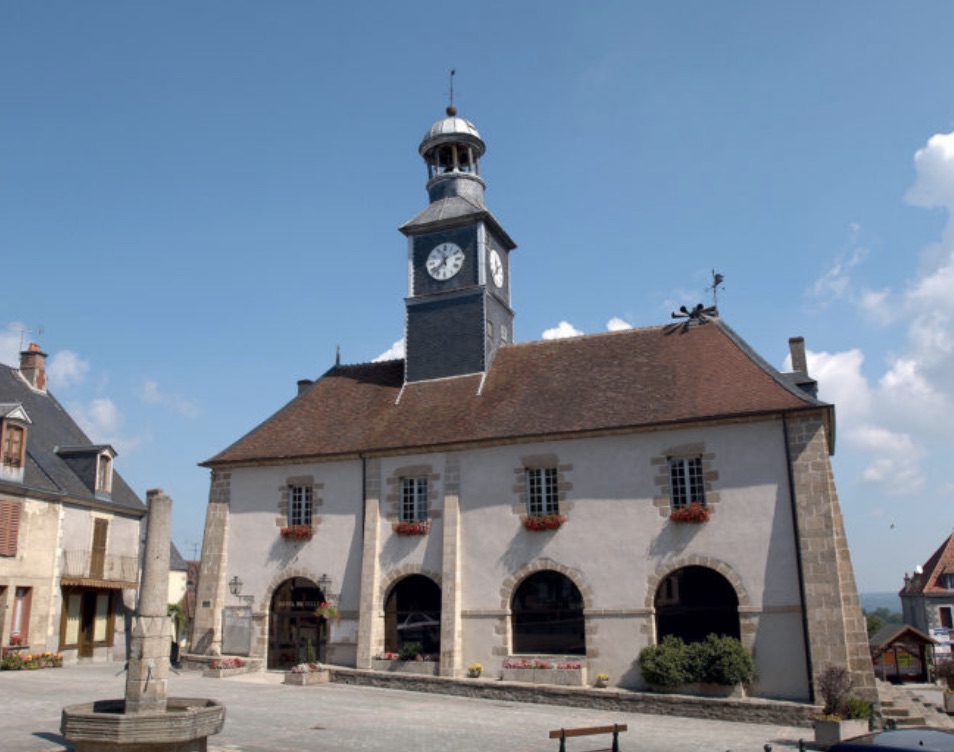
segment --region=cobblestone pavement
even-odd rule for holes
[[[811,729],[636,714],[467,698],[395,690],[330,684],[301,687],[283,685],[281,673],[267,672],[223,679],[205,679],[197,672],[183,672],[170,678],[168,696],[213,698],[227,705],[224,731],[209,739],[209,752],[291,752],[323,750],[386,750],[474,752],[493,750],[558,752],[558,741],[547,739],[550,729],[626,723],[630,730],[620,735],[620,751],[655,751],[763,752],[767,743],[776,751],[796,748],[798,738],[812,739]],[[120,664],[99,664],[32,671],[0,672],[0,749],[11,752],[60,752],[72,748],[58,735],[62,706],[123,696],[125,679]],[[581,752],[609,746],[610,736],[568,739],[566,752]]]

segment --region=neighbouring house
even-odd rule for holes
[[[310,642],[327,662],[370,669],[376,656],[414,644],[442,676],[459,677],[475,661],[497,676],[507,660],[531,657],[581,664],[591,677],[606,672],[617,686],[644,688],[636,662],[640,649],[672,634],[694,642],[714,633],[738,637],[757,662],[756,696],[809,701],[816,676],[830,663],[849,667],[859,692],[874,698],[873,671],[829,456],[834,451],[835,409],[817,398],[801,338],[790,339],[793,372],[780,373],[752,350],[710,307],[685,308],[676,324],[520,344],[514,341],[510,255],[517,246],[484,204],[483,141],[474,125],[450,108],[419,145],[428,171],[428,207],[400,228],[407,238],[406,356],[399,360],[334,366],[315,381],[299,380],[297,395],[263,423],[202,464],[212,470],[193,633],[193,651],[247,653],[278,669],[300,661]],[[530,266],[581,263],[540,253]]]
[[[115,449],[107,444],[94,444],[46,387],[45,355],[35,343],[21,354],[19,368],[0,366],[0,639],[5,650],[62,651],[66,660],[125,660],[125,614],[134,606],[139,573],[140,526],[147,509],[114,468]]]
[[[931,668],[933,661],[933,651],[938,642],[919,629],[906,624],[888,624],[872,637],[869,642],[876,678],[894,683],[911,682],[925,682],[931,680]]]
[[[952,639],[954,635],[954,533],[948,535],[935,552],[911,574],[905,574],[903,587],[899,593],[904,621],[939,641],[935,651],[936,658],[950,658]]]

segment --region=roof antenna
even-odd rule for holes
[[[706,289],[712,291],[713,299],[713,308],[718,308],[718,299],[717,301],[718,290],[720,286],[724,288],[722,284],[724,280],[724,276],[713,269],[712,272],[712,285]]]
[[[20,344],[19,349],[22,353],[24,349],[24,339],[26,334],[34,334],[38,337],[44,333],[44,327],[41,325],[34,329],[30,329],[21,324],[19,324],[12,327],[20,331]]]
[[[446,110],[448,116],[452,117],[456,115],[457,110],[453,103],[454,95],[454,90],[453,86],[454,82],[454,77],[456,73],[456,69],[451,69],[449,77],[449,104]]]

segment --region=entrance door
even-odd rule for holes
[[[273,594],[269,615],[269,641],[267,665],[269,669],[285,669],[306,661],[311,646],[318,661],[324,661],[327,641],[327,624],[325,619],[316,615],[315,611],[326,598],[317,584],[305,578],[292,578],[281,584]]]
[[[96,598],[96,593],[92,591],[82,592],[81,619],[79,638],[78,655],[81,658],[92,658],[94,653],[95,634]]]

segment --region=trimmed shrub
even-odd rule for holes
[[[755,671],[754,661],[737,639],[710,634],[705,641],[687,644],[681,639],[672,635],[665,637],[660,644],[644,648],[639,654],[639,664],[644,681],[652,685],[670,687],[696,682],[733,686],[740,683],[750,683],[754,677]]]
[[[872,714],[872,708],[870,704],[861,698],[856,696],[848,696],[843,700],[839,715],[846,719],[871,720]]]
[[[399,660],[404,661],[410,661],[415,660],[422,650],[422,644],[419,642],[407,642],[402,645],[399,651],[398,656]]]
[[[666,687],[673,687],[691,681],[690,677],[688,656],[685,643],[679,638],[674,636],[666,636],[660,644],[643,648],[640,652],[638,660],[643,678],[648,684]]]

